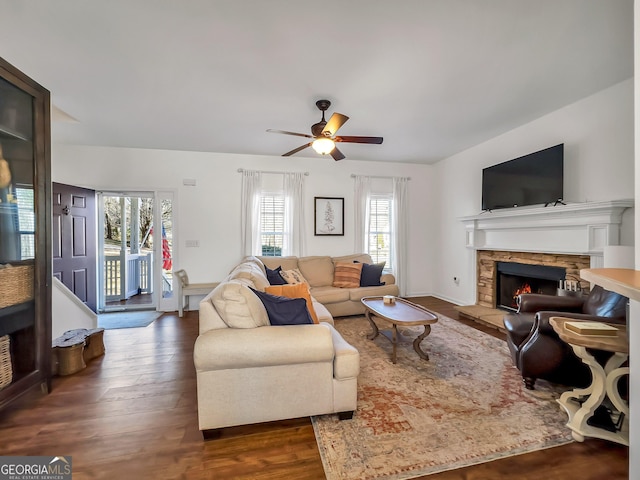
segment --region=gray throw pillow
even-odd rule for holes
[[[280,274],[282,267],[278,266],[277,268],[272,270],[265,266],[266,275],[270,285],[284,285],[288,284]]]
[[[375,264],[371,264],[363,263],[363,266],[360,279],[360,287],[375,286],[381,286],[385,285],[385,282],[381,282],[380,279],[386,262],[382,262]],[[359,263],[358,261],[354,261],[354,263]]]
[[[306,300],[303,298],[291,298],[273,295],[250,288],[258,297],[262,302],[267,312],[269,319],[270,325],[285,325],[312,324],[314,323],[308,311]]]

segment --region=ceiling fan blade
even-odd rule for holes
[[[334,112],[323,129],[322,132],[323,135],[334,136],[339,128],[350,118],[339,113]]]
[[[267,129],[267,132],[273,133],[277,133],[291,135],[303,137],[308,138],[314,138],[313,136],[306,134],[299,133],[281,130],[271,129]]]
[[[342,153],[336,146],[330,153],[334,160],[338,161],[343,159],[346,158]]]
[[[383,137],[356,136],[340,136],[335,138],[336,142],[362,143],[367,144],[383,144]]]
[[[310,146],[311,146],[312,143],[308,143],[295,149],[288,152],[282,155],[283,156],[289,156],[293,155],[306,148]]]

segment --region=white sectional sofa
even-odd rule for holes
[[[264,305],[250,289],[263,290],[269,285],[262,262],[254,257],[247,257],[200,303],[199,322],[199,334],[194,347],[194,362],[197,374],[198,417],[200,430],[209,431],[224,427],[338,412],[342,418],[350,418],[357,405],[357,379],[359,372],[359,352],[346,342],[334,328],[332,314],[316,299],[311,299],[320,323],[314,324],[279,326],[271,325]]]
[[[324,305],[333,317],[356,315],[364,314],[365,310],[361,300],[364,296],[380,296],[389,295],[398,296],[399,290],[395,282],[395,277],[391,274],[383,274],[379,280],[385,285],[364,287],[342,288],[333,286],[335,265],[340,262],[351,263],[355,261],[366,264],[372,264],[372,258],[367,254],[354,254],[343,256],[333,257],[329,256],[283,257],[257,257],[264,265],[271,269],[275,269],[280,266],[284,270],[299,269],[302,274],[309,284],[311,295],[319,302]]]

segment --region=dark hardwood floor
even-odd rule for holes
[[[87,479],[324,479],[324,474],[311,423],[308,418],[225,429],[217,440],[203,441],[197,426],[195,373],[192,360],[193,344],[197,335],[198,312],[189,312],[181,319],[175,314],[165,314],[148,327],[105,331],[106,355],[92,361],[85,370],[71,376],[54,378],[52,393],[46,396],[33,392],[0,413],[0,455],[72,455],[74,480]],[[430,480],[530,479],[561,480],[611,480],[628,478],[628,448],[607,442],[591,439],[586,441],[429,476]],[[452,304],[430,297],[424,297],[413,301],[452,318],[459,318]],[[465,320],[459,320],[501,338],[505,338],[497,330]]]

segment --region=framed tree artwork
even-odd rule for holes
[[[344,236],[344,198],[338,197],[314,197],[314,215],[315,225],[314,234],[317,236],[328,236],[333,235],[340,236]]]

